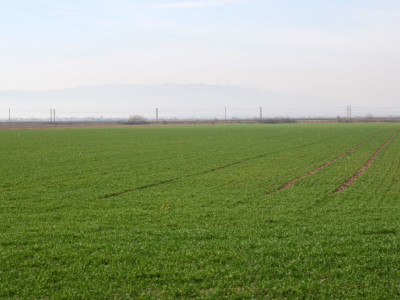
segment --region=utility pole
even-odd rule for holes
[[[225,123],[227,120],[227,108],[225,106]]]
[[[52,123],[52,121],[53,115],[52,117],[53,113],[52,112],[52,108],[50,108],[50,123]]]
[[[156,123],[158,123],[158,108],[156,108]]]
[[[261,122],[263,118],[262,115],[262,107],[260,107],[260,120]]]
[[[55,124],[56,120],[56,113],[54,108],[53,110],[53,121]]]
[[[352,114],[351,111],[351,105],[349,105],[346,107],[347,111],[347,119],[350,120],[351,120],[352,116],[350,115]]]
[[[349,118],[351,121],[352,118],[351,105],[349,107]]]

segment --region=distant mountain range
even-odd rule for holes
[[[259,89],[230,86],[162,84],[160,85],[120,85],[92,86],[44,91],[22,91],[16,90],[0,91],[0,110],[6,110],[10,108],[14,110],[48,110],[53,107],[61,111],[66,111],[78,113],[95,112],[124,111],[128,113],[153,111],[157,107],[162,110],[172,113],[180,111],[185,114],[192,116],[194,111],[199,117],[212,116],[212,111],[218,110],[219,115],[226,106],[232,110],[253,110],[256,115],[260,106],[266,111],[280,110],[280,115],[291,115],[293,111],[297,111],[297,115],[303,111],[303,115],[308,115],[308,109],[315,108],[318,114],[318,107],[343,106],[347,105],[343,103],[332,103],[328,100],[280,93],[274,93]]]

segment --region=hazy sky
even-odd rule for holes
[[[400,94],[400,0],[187,0],[138,0],[67,0],[0,0],[0,90],[15,89],[44,90],[89,85],[120,84],[197,83],[261,88],[269,91],[291,93],[336,99],[365,100],[368,105],[397,105]]]

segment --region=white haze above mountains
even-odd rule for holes
[[[49,114],[49,108],[55,108],[58,117],[67,118],[103,117],[127,118],[131,115],[140,115],[150,119],[155,118],[155,108],[159,108],[159,118],[224,118],[224,108],[227,107],[227,118],[244,118],[259,117],[259,108],[263,107],[263,117],[327,117],[344,116],[348,103],[295,95],[268,92],[260,89],[244,88],[232,86],[188,85],[162,84],[164,85],[123,85],[93,86],[45,91],[0,91],[0,119],[8,119],[8,109],[12,110],[12,115],[16,118],[46,118]],[[321,107],[318,103],[330,103],[330,105]]]

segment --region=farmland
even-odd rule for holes
[[[0,298],[169,298],[186,297],[213,298],[319,298],[323,297],[348,298],[392,298],[400,296],[400,131],[400,125],[391,123],[358,124],[209,125],[193,126],[61,129],[0,131]]]

